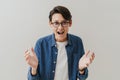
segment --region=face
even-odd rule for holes
[[[53,14],[52,19],[49,23],[55,35],[55,40],[59,42],[62,42],[67,40],[67,34],[69,30],[70,25],[71,27],[72,21],[66,21],[61,14],[57,13],[55,14]]]

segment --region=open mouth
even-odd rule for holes
[[[60,35],[63,35],[64,33],[64,31],[59,32],[61,31],[56,32]]]

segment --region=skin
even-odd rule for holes
[[[64,27],[63,28],[60,24],[60,26],[56,28],[52,25],[53,24],[51,23],[56,21],[60,23],[65,20],[61,14],[57,13],[55,14],[53,14],[52,19],[53,20],[49,22],[49,24],[55,35],[55,40],[59,42],[63,42],[67,40],[67,34],[69,30],[69,28],[70,28],[72,24],[72,20],[70,21],[68,26]],[[34,51],[32,47],[30,50],[25,51],[25,59],[27,63],[30,67],[32,67],[31,73],[33,74],[31,75],[35,75],[37,72],[38,60]],[[95,56],[94,52],[88,51],[85,52],[85,53],[79,61],[78,67],[80,71],[80,74],[84,74],[84,69],[88,67],[92,62],[94,60]],[[63,34],[58,34],[58,32],[61,33]]]
[[[63,42],[67,40],[67,34],[69,30],[69,26],[70,28],[72,24],[72,21],[70,21],[68,26],[64,27],[61,26],[61,25],[57,28],[55,28],[52,24],[52,22],[60,22],[58,23],[65,21],[65,20],[61,14],[56,13],[56,15],[55,13],[52,17],[52,21],[49,22],[49,24],[53,31],[54,32],[56,41],[61,42]],[[58,32],[62,33],[64,34],[58,34]]]

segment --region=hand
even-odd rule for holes
[[[91,64],[95,57],[95,54],[93,52],[87,51],[81,58],[79,61],[79,70],[82,70],[86,68]]]
[[[25,57],[26,61],[32,68],[32,69],[36,70],[38,66],[38,60],[36,54],[37,53],[35,53],[33,48],[32,48],[29,50],[25,51]]]

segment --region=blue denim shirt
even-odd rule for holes
[[[55,63],[57,59],[58,50],[56,46],[56,42],[55,39],[54,34],[47,36],[39,39],[36,43],[35,50],[38,60],[39,64],[38,62],[37,74],[36,75],[32,75],[31,72],[31,68],[29,69],[28,76],[28,80],[54,80],[55,72],[56,63]],[[68,40],[68,45],[67,43],[66,47],[68,62],[68,70],[69,80],[77,80],[77,79],[81,80],[85,80],[88,76],[88,70],[86,67],[85,72],[82,76],[79,72],[78,67],[79,58],[80,59],[84,53],[84,49],[82,41],[79,37],[76,36],[71,34],[67,34]]]

